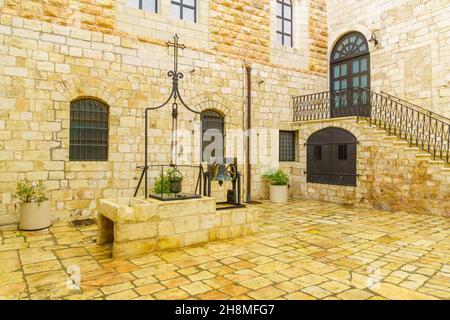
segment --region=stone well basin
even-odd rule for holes
[[[239,208],[227,210],[216,211],[216,199],[207,197],[202,198],[167,202],[154,199],[127,198],[105,199],[98,200],[98,227],[97,244],[113,243],[113,258],[127,258],[148,253],[159,250],[165,250],[189,246],[201,243],[249,235],[258,231],[257,214],[253,208]]]

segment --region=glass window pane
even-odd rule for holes
[[[293,45],[292,44],[291,36],[285,35],[284,38],[284,45],[289,46]]]
[[[143,0],[143,9],[147,11],[156,12],[156,1],[158,0]]]
[[[131,7],[139,9],[139,0],[128,0],[128,5]]]
[[[338,66],[334,66],[334,73],[333,71],[334,78],[336,78],[340,77],[340,67]]]
[[[195,22],[195,10],[193,9],[188,8],[184,7],[183,10],[183,19],[188,21]]]
[[[195,0],[183,0],[183,4],[186,5],[193,7],[195,7]]]
[[[171,8],[171,15],[176,18],[181,18],[180,13],[180,6],[172,3]]]
[[[288,19],[292,20],[291,9],[291,7],[289,6],[284,6],[284,17]]]
[[[366,51],[367,49],[367,47],[365,43],[360,47],[360,51]]]
[[[361,77],[361,87],[367,88],[367,83],[368,81],[367,82],[367,78],[368,80],[367,75],[365,75]]]
[[[347,89],[347,80],[341,80],[341,89]]]
[[[282,31],[282,21],[284,21],[280,18],[277,18],[277,31],[283,32]]]
[[[285,19],[284,24],[284,33],[291,34],[291,23],[290,21],[286,21]]]
[[[334,84],[334,90],[340,90],[340,81],[335,81]]]
[[[352,70],[353,73],[359,73],[359,61],[353,61],[353,65]]]
[[[354,77],[353,80],[353,87],[358,87],[359,85],[359,77]]]
[[[361,60],[361,70],[362,72],[367,71],[367,58],[365,58]]]
[[[281,17],[282,15],[282,4],[281,4],[277,2],[277,15]]]
[[[342,76],[346,76],[347,74],[347,64],[343,64],[342,66],[341,64],[341,74]]]
[[[277,34],[277,43],[279,44],[283,44],[282,39],[282,35],[278,33]]]
[[[340,98],[339,96],[335,96],[334,103],[335,101],[334,106],[335,108],[339,108],[340,106]]]

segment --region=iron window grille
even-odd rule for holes
[[[69,157],[70,161],[108,161],[108,107],[100,101],[92,99],[80,99],[71,102],[70,113],[70,134]]]
[[[158,0],[128,0],[128,2],[131,7],[147,11],[151,12],[158,13]]]
[[[295,131],[280,131],[279,134],[279,161],[282,162],[292,162],[296,161],[296,135]]]
[[[202,112],[202,161],[208,161],[211,159],[206,159],[204,153],[209,144],[213,143],[213,141],[205,140],[205,133],[209,130],[217,130],[221,133],[222,137],[222,144],[213,150],[211,156],[215,158],[219,158],[220,161],[224,156],[224,134],[225,124],[224,117],[219,113],[213,110],[206,110]]]
[[[276,8],[277,12],[277,42],[283,45],[286,45],[292,47],[293,45],[293,33],[292,2],[289,0],[277,0]]]
[[[185,20],[190,21],[196,23],[197,21],[197,0],[173,0],[171,1],[172,7],[172,14],[176,17],[182,20]]]

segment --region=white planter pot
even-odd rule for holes
[[[50,201],[44,201],[39,205],[36,203],[21,203],[19,211],[20,215],[20,229],[30,231],[43,229],[48,227],[51,225],[50,210]]]
[[[281,186],[274,185],[270,185],[270,201],[274,203],[287,203],[288,201],[288,187],[287,185]]]

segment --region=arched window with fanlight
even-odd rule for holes
[[[291,47],[293,46],[293,9],[291,0],[277,0],[276,7],[276,11],[277,29],[276,33],[277,39],[277,43],[283,45]]]
[[[370,89],[370,54],[367,40],[364,35],[359,32],[352,32],[341,37],[332,50],[330,62],[330,89],[333,94],[331,113],[332,117],[337,115],[342,116],[354,115],[356,109],[351,107],[355,107],[358,103],[361,108],[361,104],[367,103],[366,99],[367,97],[363,90],[360,95],[356,92],[350,93],[348,89],[357,87]],[[359,110],[368,111],[364,108]]]
[[[202,161],[211,162],[212,160],[221,161],[224,159],[224,135],[225,123],[223,115],[218,112],[214,110],[206,110],[201,113],[202,125]]]
[[[102,102],[98,100],[90,98],[81,98],[71,102],[70,107],[70,133],[69,156],[69,161],[108,161],[108,106]]]

